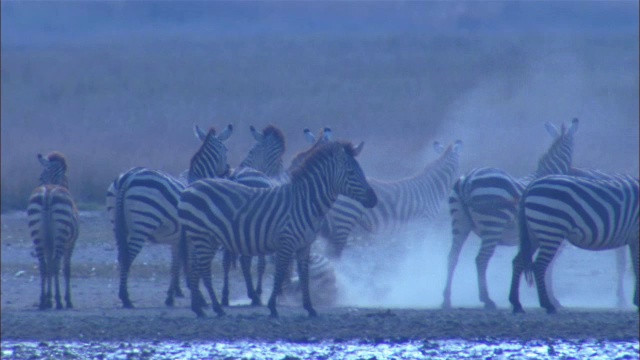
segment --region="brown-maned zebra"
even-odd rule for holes
[[[65,281],[65,300],[67,308],[72,308],[70,282],[71,270],[70,272],[71,258],[78,234],[78,212],[73,199],[69,191],[66,174],[67,162],[63,154],[59,152],[53,152],[45,156],[38,154],[38,159],[44,168],[40,176],[40,184],[31,194],[27,208],[28,226],[35,250],[35,254],[39,262],[41,281],[40,309],[52,308],[52,281],[55,281],[55,300],[57,309],[63,309],[61,298],[59,281],[60,263],[63,262],[63,273]]]

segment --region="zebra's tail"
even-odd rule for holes
[[[43,229],[43,237],[42,239],[44,247],[44,257],[46,260],[47,273],[53,274],[53,262],[55,255],[55,246],[54,242],[55,237],[53,233],[54,226],[53,221],[53,209],[52,207],[53,197],[50,190],[47,186],[46,191],[42,192],[43,197],[42,202],[44,206],[42,213]]]
[[[518,223],[520,243],[520,254],[526,280],[529,286],[533,286],[534,280],[532,256],[532,244],[528,226],[526,221],[524,201],[522,197],[518,209]]]
[[[125,195],[128,188],[128,181],[121,182],[121,185],[118,189],[117,185],[118,181],[116,180],[113,185],[115,189],[116,195],[114,213],[114,232],[118,249],[118,259],[121,266],[126,269],[129,265],[129,251],[127,239],[128,235],[128,230],[124,213],[124,205]]]

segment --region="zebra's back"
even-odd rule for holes
[[[607,177],[600,173],[597,178],[576,177],[559,175],[549,176],[533,181],[525,191],[521,203],[525,224],[520,224],[528,229],[529,233],[539,234],[539,237],[560,237],[565,238],[577,247],[596,250],[615,248],[638,241],[638,179],[628,175],[616,175]]]
[[[122,174],[111,183],[106,195],[107,209],[115,232],[118,226],[131,227],[132,224],[144,234],[147,240],[163,243],[170,243],[178,238],[179,232],[179,222],[177,216],[177,204],[181,193],[185,186],[182,181],[163,171],[137,167]]]

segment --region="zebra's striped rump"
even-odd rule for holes
[[[518,218],[520,233],[520,251],[513,260],[513,273],[510,300],[514,308],[514,312],[522,312],[518,293],[521,274],[524,270],[529,282],[533,282],[531,272],[535,277],[541,306],[551,313],[557,310],[548,297],[545,280],[546,270],[565,238],[572,244],[580,248],[590,250],[605,250],[629,246],[638,282],[639,210],[639,179],[626,175],[615,175],[605,176],[601,174],[598,178],[590,178],[555,175],[549,176],[533,181],[526,189],[521,200]],[[638,306],[638,288],[637,283],[633,303]],[[535,264],[530,259],[537,249]]]
[[[365,206],[372,207],[377,203],[376,194],[366,180],[355,158],[361,148],[354,148],[349,143],[331,142],[318,147],[291,175],[291,182],[271,189],[250,188],[227,180],[204,180],[194,183],[182,193],[178,207],[182,229],[188,250],[188,259],[190,271],[189,286],[192,293],[192,309],[199,316],[204,316],[202,309],[202,296],[198,288],[198,279],[202,278],[212,300],[214,312],[224,314],[211,285],[211,261],[220,244],[227,250],[240,255],[276,254],[276,272],[273,291],[269,303],[272,316],[277,316],[276,301],[292,258],[296,254],[303,292],[303,304],[311,316],[316,314],[309,297],[308,278],[308,260],[310,248],[324,216],[339,194],[355,198]]]

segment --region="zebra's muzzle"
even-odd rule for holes
[[[366,208],[372,208],[377,204],[378,200],[377,196],[375,192],[371,187],[367,191],[363,201],[361,201],[362,205]]]

